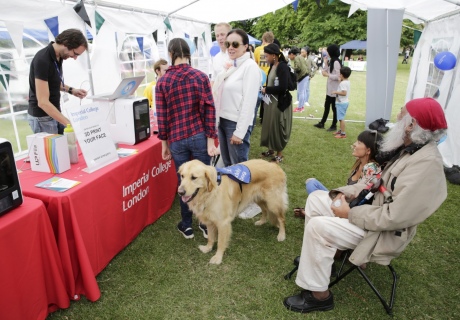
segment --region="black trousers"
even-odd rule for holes
[[[333,116],[333,120],[331,126],[332,127],[336,127],[337,123],[336,107],[335,102],[336,104],[336,97],[331,97],[327,95],[326,96],[324,106],[324,111],[323,116],[320,122],[323,124],[326,122],[331,108],[332,107]]]

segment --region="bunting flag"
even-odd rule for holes
[[[166,17],[164,21],[163,21],[169,31],[170,30],[172,32],[173,32],[169,19],[169,17]]]
[[[8,89],[9,82],[10,76],[9,72],[10,70],[10,61],[2,61],[4,62],[0,63],[0,82],[7,91]]]
[[[191,36],[186,33],[184,33],[186,39],[187,37],[189,40],[190,37]]]
[[[105,19],[96,11],[95,10],[95,15],[96,31],[96,36],[99,33],[100,29],[101,28],[105,21]]]
[[[318,8],[320,8],[321,10],[322,6],[321,8],[320,0],[316,0],[316,1]]]
[[[59,27],[58,16],[47,19],[44,20],[44,21],[55,38],[58,36],[59,32]]]
[[[145,52],[144,51],[143,44],[143,37],[136,37],[141,53]]]
[[[194,37],[194,43],[196,48],[198,48],[198,37]]]
[[[415,47],[417,45],[422,33],[420,30],[414,30],[414,43]]]
[[[353,2],[354,3],[351,3],[349,11],[348,18],[359,9],[359,6]]]
[[[206,44],[205,33],[204,31],[201,35],[203,39],[203,40]]]
[[[292,3],[295,13],[297,11],[299,0],[296,0],[293,2]]]
[[[91,27],[91,23],[85,7],[84,4],[83,0],[81,0],[77,2],[73,8],[78,15],[80,16],[83,21]]]
[[[157,30],[153,32],[152,35],[155,42],[156,43],[158,43],[158,30]]]
[[[12,41],[19,55],[20,56],[21,56],[23,48],[23,41],[22,43],[23,37],[23,31],[24,27],[22,22],[4,21],[6,22],[4,22],[9,34],[10,34]]]

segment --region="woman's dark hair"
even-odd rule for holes
[[[339,46],[335,44],[332,44],[327,47],[327,51],[329,55],[330,59],[329,65],[330,67],[330,72],[333,72],[334,68],[334,62],[337,61],[341,64],[339,59],[340,55],[340,50]]]
[[[191,56],[190,49],[187,43],[184,39],[178,38],[173,38],[169,43],[168,48],[168,52],[171,53],[171,60],[172,65],[174,65],[177,58],[186,58],[189,60],[189,64],[190,62]]]
[[[376,159],[379,152],[380,145],[383,138],[381,134],[375,130],[365,130],[358,135],[357,140],[363,143],[366,147],[370,149],[370,153],[369,155],[368,162],[375,162],[380,163]],[[360,159],[357,159],[352,168],[351,173],[358,169],[360,165]]]
[[[247,34],[244,30],[237,28],[235,29],[233,29],[228,32],[227,36],[227,38],[230,34],[235,33],[241,36],[243,43],[243,45],[248,45],[246,51],[248,52],[250,51],[249,46],[249,39]]]
[[[87,41],[85,37],[81,31],[77,29],[67,29],[62,32],[55,38],[55,42],[60,45],[63,45],[69,50],[77,49],[78,47],[83,46],[87,49],[88,45]]]
[[[287,62],[286,59],[280,49],[278,45],[274,43],[273,43],[266,45],[264,48],[264,52],[270,54],[274,54],[278,56],[278,60],[281,61]]]
[[[378,154],[380,145],[382,140],[382,135],[378,132],[375,130],[365,130],[358,135],[357,140],[363,143],[366,147],[370,149],[369,161],[370,160],[375,160],[376,155]]]

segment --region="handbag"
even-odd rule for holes
[[[389,129],[386,125],[388,122],[389,121],[382,118],[381,118],[374,121],[369,124],[369,129],[378,131],[380,133],[386,133]]]

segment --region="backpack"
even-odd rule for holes
[[[293,91],[297,89],[297,77],[295,72],[293,68],[289,65],[288,64],[289,69],[290,69],[288,81],[288,89],[289,91]]]

